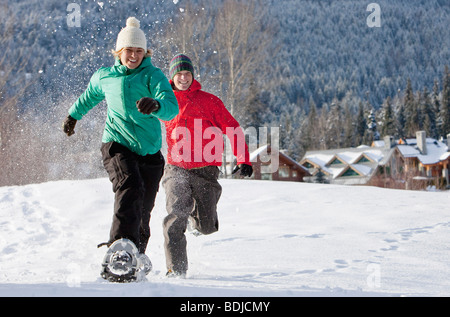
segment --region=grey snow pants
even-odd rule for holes
[[[165,240],[164,244],[165,248],[167,270],[180,273],[185,273],[188,268],[187,249],[186,251],[187,243],[185,233],[189,217],[192,217],[195,228],[201,233],[207,235],[218,231],[218,227],[217,204],[220,198],[222,191],[221,185],[218,183],[219,169],[215,166],[209,166],[202,168],[188,170],[183,168],[172,165],[166,165],[162,182],[166,195],[166,206],[168,214],[165,218],[163,223]]]

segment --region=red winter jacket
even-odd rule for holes
[[[251,165],[249,158],[248,148],[246,143],[244,134],[239,124],[228,111],[221,100],[217,97],[201,90],[201,84],[194,79],[190,88],[185,91],[174,90],[179,106],[179,114],[172,121],[165,122],[166,128],[166,136],[168,147],[167,159],[169,164],[179,166],[188,169],[204,167],[210,165],[217,166],[221,166],[224,147],[222,134],[226,134],[230,141],[233,152],[237,159],[237,164],[246,164]],[[169,81],[173,86],[173,82]]]

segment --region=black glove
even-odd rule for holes
[[[241,164],[237,166],[236,167],[233,171],[232,174],[234,174],[239,170],[241,170],[240,175],[245,176],[251,177],[251,176],[253,173],[253,169],[251,165],[245,164]]]
[[[159,102],[156,100],[152,98],[146,97],[144,97],[139,100],[136,103],[139,112],[140,112],[147,115],[151,114],[153,112],[157,111],[160,107]]]
[[[69,115],[65,120],[63,123],[63,131],[69,136],[73,135],[75,133],[74,129],[77,122],[78,121]]]

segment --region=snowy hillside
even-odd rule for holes
[[[152,260],[154,268],[145,282],[130,284],[109,284],[99,277],[100,263],[107,248],[97,249],[96,245],[107,240],[112,214],[113,195],[107,178],[82,181],[62,181],[16,187],[0,187],[0,296],[279,296],[450,296],[450,264],[449,259],[450,217],[449,210],[450,192],[424,192],[389,190],[369,187],[350,187],[326,185],[240,180],[221,180],[223,195],[219,205],[220,231],[212,236],[188,237],[190,268],[186,279],[167,279],[163,247],[162,220],[166,213],[164,206],[164,190],[160,190],[151,223],[152,235],[147,253]]]

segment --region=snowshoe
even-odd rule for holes
[[[138,271],[141,265],[141,261],[139,259],[139,253],[134,243],[128,239],[119,239],[112,244],[105,255],[102,265],[101,277],[111,282],[123,283],[136,281],[138,276]]]
[[[142,253],[140,253],[138,259],[140,263],[139,262],[139,266],[138,271],[143,273],[146,275],[148,275],[152,269],[152,263],[148,257],[148,256]]]

